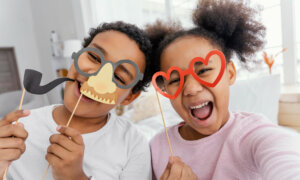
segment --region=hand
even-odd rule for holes
[[[173,157],[173,161],[170,156],[170,159],[164,172],[160,178],[160,180],[198,180],[198,178],[197,176],[188,165],[184,164],[179,157]]]
[[[25,141],[28,135],[27,131],[24,129],[24,125],[21,123],[15,124],[11,124],[16,121],[20,118],[28,116],[30,113],[30,111],[26,110],[25,111],[21,110],[17,110],[12,112],[8,114],[1,120],[0,121],[0,175],[2,175],[11,162],[20,158],[20,156],[24,153],[26,148],[25,143]]]
[[[84,149],[84,143],[80,132],[72,128],[64,126],[58,126],[57,131],[62,134],[55,134],[50,137],[50,141],[51,145],[48,148],[47,152],[46,159],[52,167],[53,176],[55,180],[82,180],[89,179],[84,173],[82,166],[83,161]]]

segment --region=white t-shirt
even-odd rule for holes
[[[85,148],[83,166],[83,170],[87,176],[92,176],[92,180],[114,180],[118,179],[123,180],[143,180],[152,179],[150,150],[148,142],[140,133],[129,121],[119,118],[112,113],[105,126],[95,132],[82,135],[85,144]],[[56,130],[57,125],[53,119],[52,112],[55,106],[52,105],[33,110],[29,116],[21,119],[18,121],[23,123],[29,135],[26,141],[26,150],[19,160],[13,161],[8,170],[7,176],[7,180],[23,180],[42,179],[44,173],[49,163],[45,159],[46,152],[49,145],[49,136],[59,133]],[[48,180],[53,179],[52,174],[52,168],[50,167],[45,179]]]

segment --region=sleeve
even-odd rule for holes
[[[120,180],[151,180],[152,178],[151,157],[150,153],[150,149],[148,141],[143,137],[141,137],[137,139],[139,139],[131,149],[131,151],[129,159],[120,176]]]
[[[243,141],[241,141],[240,148],[242,154],[242,158],[248,166],[248,167],[253,168],[262,175],[262,179],[267,180],[285,180],[300,179],[300,134],[286,130],[280,127],[276,126],[261,126],[251,130],[243,137]]]

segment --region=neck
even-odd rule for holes
[[[213,134],[220,130],[229,119],[229,112],[227,112],[223,119],[222,118],[221,123],[219,127],[216,131],[211,134],[206,135],[199,132],[194,129],[186,123],[178,129],[179,133],[183,139],[191,141],[194,140],[196,140],[204,138]]]
[[[94,132],[102,128],[106,123],[108,118],[108,114],[105,115],[100,117],[95,118],[91,118],[81,117],[74,115],[71,120],[71,122],[68,126],[77,130],[82,134]],[[70,112],[63,104],[62,106],[56,107],[53,112],[52,114],[53,114],[54,121],[59,125],[65,125],[67,124],[72,112]]]

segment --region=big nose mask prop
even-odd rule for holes
[[[143,75],[140,71],[137,65],[133,61],[125,59],[126,60],[120,60],[116,63],[111,62],[106,60],[102,52],[97,49],[88,47],[82,49],[76,53],[73,53],[72,57],[75,62],[74,64],[77,71],[82,75],[86,77],[89,77],[88,81],[84,82],[80,88],[80,92],[84,95],[96,101],[107,104],[115,104],[117,100],[116,91],[118,87],[122,89],[128,89],[134,87],[137,83],[139,81],[143,79]],[[69,78],[60,78],[56,79],[51,82],[44,85],[40,85],[42,78],[42,73],[35,70],[30,69],[26,69],[25,71],[23,84],[25,89],[29,92],[33,94],[44,94],[48,92],[60,84],[66,81],[76,81]],[[98,65],[94,62],[95,67],[96,66],[100,68],[93,73],[85,72],[81,68],[79,64],[79,58],[84,59],[83,62],[89,63],[86,56],[81,57],[82,54],[88,54],[93,53],[98,59]],[[131,65],[131,69],[129,70],[125,68],[125,72],[130,74],[131,80],[127,81],[125,79],[122,83],[114,77],[115,69],[124,69],[125,66],[130,67]],[[133,68],[136,73],[135,77],[128,71],[133,71]]]
[[[84,82],[81,88],[80,87],[80,92],[84,95],[99,102],[105,103],[108,104],[115,104],[116,102],[116,84],[112,81],[113,75],[113,68],[112,64],[108,63],[106,63],[101,69],[96,76],[93,76],[89,77],[88,81]]]
[[[88,81],[84,82],[80,88],[80,92],[84,95],[96,101],[107,104],[115,104],[117,100],[116,91],[118,87],[124,89],[128,89],[134,87],[138,81],[143,79],[143,75],[140,71],[138,67],[133,61],[129,60],[121,60],[116,63],[111,62],[106,60],[102,52],[94,48],[89,47],[83,49],[76,53],[73,53],[72,57],[75,62],[74,64],[77,72],[86,77],[89,77]],[[125,81],[124,79],[122,83],[120,83],[120,80],[115,79],[114,73],[115,74],[118,68],[124,70],[123,74],[130,74],[131,80]],[[88,63],[100,68],[95,72],[91,72],[85,68]],[[136,75],[134,78],[132,75],[125,67],[125,64],[130,67],[131,65],[131,69],[135,69]]]

